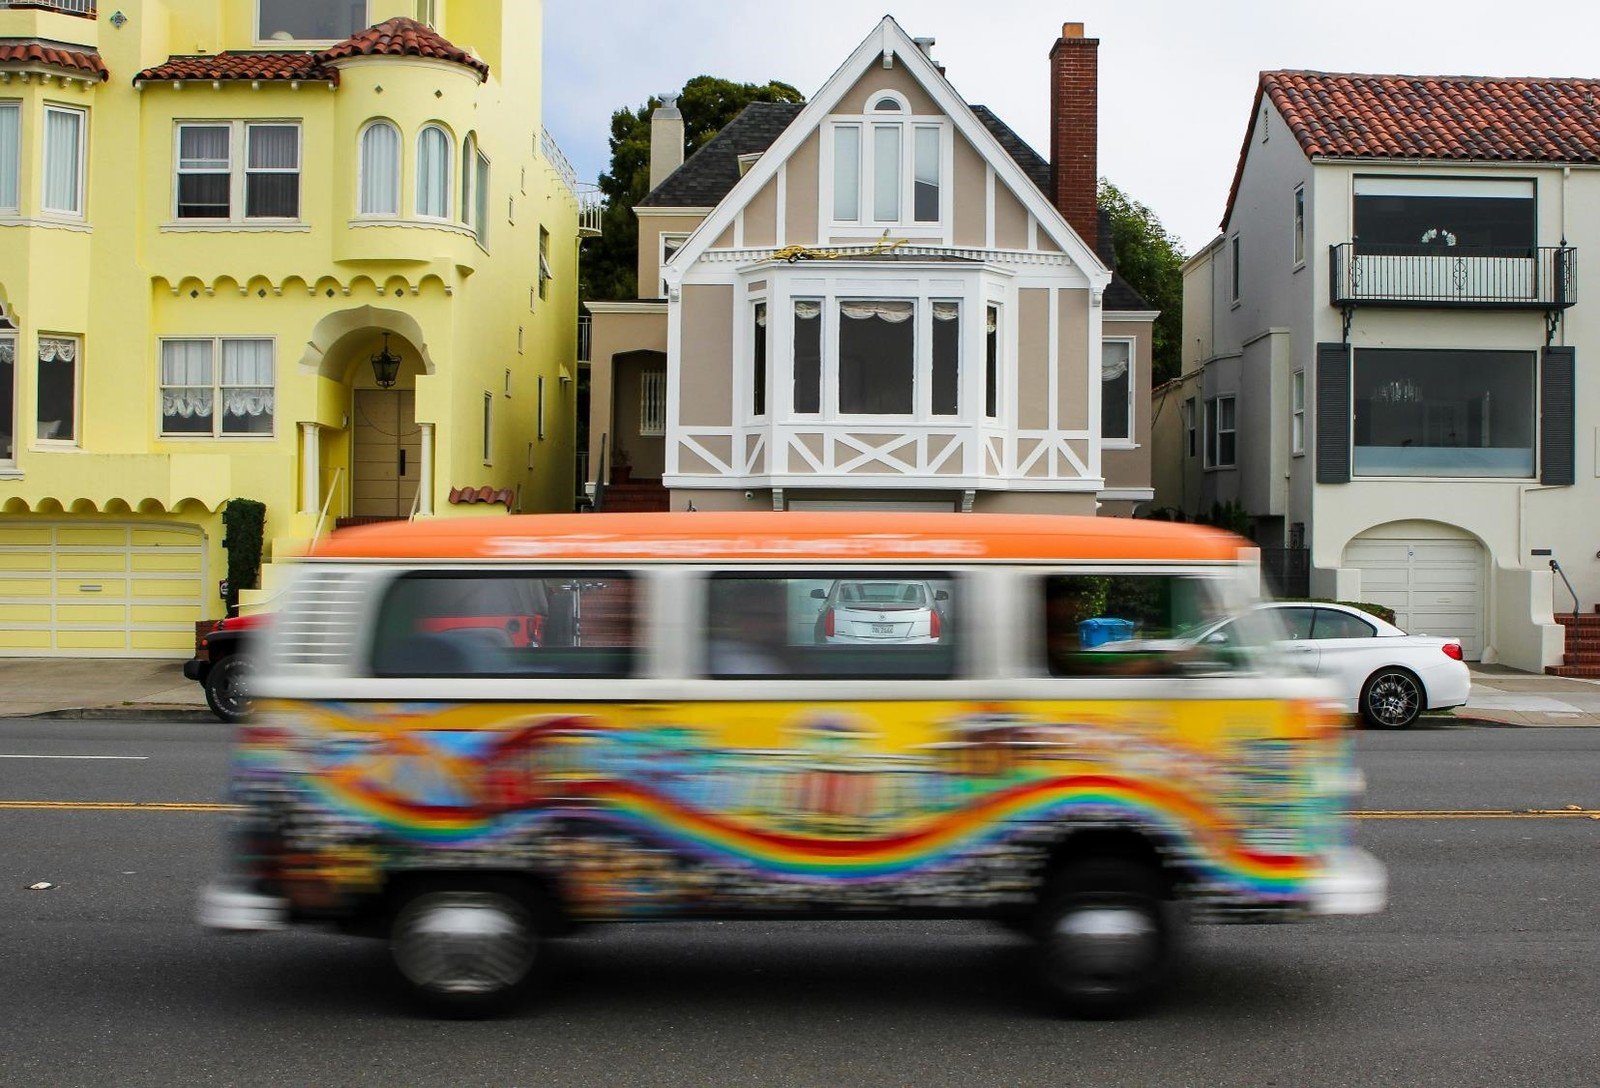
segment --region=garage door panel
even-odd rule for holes
[[[61,521],[0,520],[0,654],[115,656],[185,656],[192,647],[194,626],[203,609],[206,562],[203,533],[196,527],[172,523]]]
[[[1362,600],[1391,607],[1395,612],[1397,625],[1413,633],[1461,639],[1465,656],[1475,661],[1481,657],[1483,642],[1484,561],[1481,547],[1474,541],[1454,539],[1355,540],[1346,548],[1345,565],[1362,571]]]

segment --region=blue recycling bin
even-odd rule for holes
[[[1079,629],[1080,645],[1085,648],[1095,648],[1109,643],[1133,639],[1136,625],[1131,621],[1115,618],[1099,617],[1082,621],[1078,624]]]

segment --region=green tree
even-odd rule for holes
[[[607,204],[603,219],[603,235],[586,246],[581,267],[580,291],[582,299],[625,300],[639,297],[636,283],[637,225],[632,208],[648,194],[651,115],[661,100],[654,96],[638,109],[623,107],[611,115],[611,167],[598,181]],[[796,88],[776,80],[765,84],[739,83],[702,74],[687,81],[677,102],[685,123],[686,154],[693,155],[752,102],[804,102],[804,97]]]
[[[1160,313],[1153,330],[1153,377],[1156,384],[1178,377],[1181,371],[1182,304],[1182,265],[1185,259],[1179,240],[1167,230],[1149,207],[1131,198],[1108,180],[1102,178],[1099,183],[1098,204],[1110,214],[1113,248],[1119,273]]]

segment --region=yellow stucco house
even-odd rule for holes
[[[342,520],[569,510],[573,501],[578,251],[583,199],[570,167],[541,127],[540,0],[118,0],[0,0],[0,654],[186,656],[197,621],[222,614],[218,582],[227,575],[220,510],[236,496],[266,504],[268,556],[282,556]],[[255,603],[271,593],[271,567]]]

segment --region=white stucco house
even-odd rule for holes
[[[1219,235],[1185,265],[1184,380],[1154,391],[1153,417],[1168,433],[1158,442],[1157,505],[1203,513],[1219,502],[1242,505],[1280,591],[1388,604],[1410,631],[1459,636],[1471,659],[1600,676],[1568,613],[1591,612],[1600,596],[1600,398],[1594,397],[1600,302],[1586,299],[1577,270],[1585,249],[1600,240],[1600,81],[1381,76],[1278,71],[1262,73]]]

